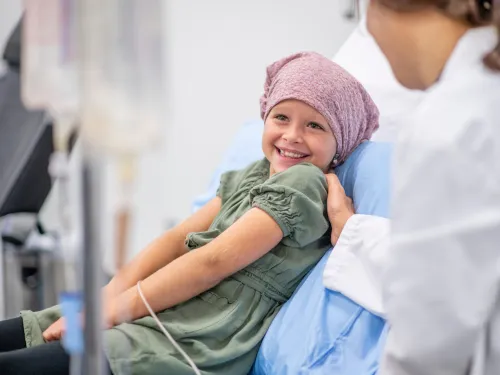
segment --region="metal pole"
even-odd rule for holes
[[[4,251],[3,246],[2,231],[0,227],[0,320],[4,320],[5,318],[5,302],[6,304],[5,295],[5,284],[4,261]]]
[[[84,330],[85,347],[82,362],[83,375],[103,375],[105,371],[105,363],[103,345],[102,303],[101,294],[104,279],[101,258],[100,224],[102,215],[100,201],[101,196],[98,184],[102,181],[99,177],[100,167],[93,157],[88,145],[82,139],[82,186],[83,246],[82,257],[83,269],[84,319],[85,323]],[[85,112],[87,104],[85,74],[91,44],[86,37],[93,15],[89,13],[88,0],[74,0],[77,8],[78,58],[80,69],[81,116]],[[81,117],[79,121],[85,121]]]
[[[83,271],[85,317],[84,337],[85,341],[85,351],[83,361],[83,375],[104,375],[105,363],[103,345],[101,302],[101,289],[103,285],[103,272],[101,259],[100,226],[101,222],[98,218],[102,215],[100,211],[99,196],[99,166],[84,151],[83,166],[83,222],[84,226]]]

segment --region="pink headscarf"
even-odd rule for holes
[[[302,52],[282,59],[274,63],[267,68],[267,76],[265,84],[265,91],[260,101],[262,118],[265,120],[273,107],[283,101],[289,99],[299,100],[311,106],[324,116],[330,126],[337,141],[338,162],[343,162],[348,155],[362,142],[369,139],[378,126],[379,114],[378,109],[362,85],[346,71],[334,62],[317,53],[311,52]]]

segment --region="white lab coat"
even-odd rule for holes
[[[438,84],[427,91],[425,99],[410,116],[400,132],[395,155],[392,207],[392,229],[385,219],[356,215],[349,220],[326,268],[340,272],[325,272],[325,285],[342,293],[381,316],[386,316],[391,326],[380,375],[460,375],[469,373],[491,375],[500,373],[500,75],[489,72],[482,64],[482,56],[494,46],[497,36],[492,28],[481,28],[469,32],[462,38],[447,64]]]

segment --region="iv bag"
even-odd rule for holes
[[[76,33],[77,29],[76,18],[76,0],[24,0],[25,14],[23,21],[22,92],[23,101],[28,108],[35,109],[46,109],[57,121],[61,125],[73,126],[78,110],[79,97],[77,47]]]
[[[165,98],[164,93],[163,24],[163,0],[87,0],[82,2],[83,21],[82,28],[83,98],[81,135],[89,144],[114,155],[138,155],[141,151],[154,145],[162,138],[161,131],[164,119]]]

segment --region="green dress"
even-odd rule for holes
[[[185,244],[192,252],[210,242],[254,206],[268,213],[280,226],[285,236],[275,248],[251,265],[233,275],[214,288],[188,301],[157,314],[165,327],[196,364],[204,375],[247,375],[256,357],[259,346],[268,328],[284,302],[288,300],[305,275],[318,262],[330,245],[329,224],[326,214],[327,182],[321,170],[310,164],[301,164],[269,177],[269,161],[262,160],[241,171],[229,172],[222,176],[218,194],[222,200],[222,209],[207,232],[189,234]],[[135,375],[193,375],[192,370],[159,329],[151,317],[145,317],[129,323],[119,325],[105,332],[106,353],[114,375],[130,374]],[[42,332],[60,316],[59,307],[54,307],[40,312],[23,311],[21,315],[24,323],[27,347],[43,344]]]

